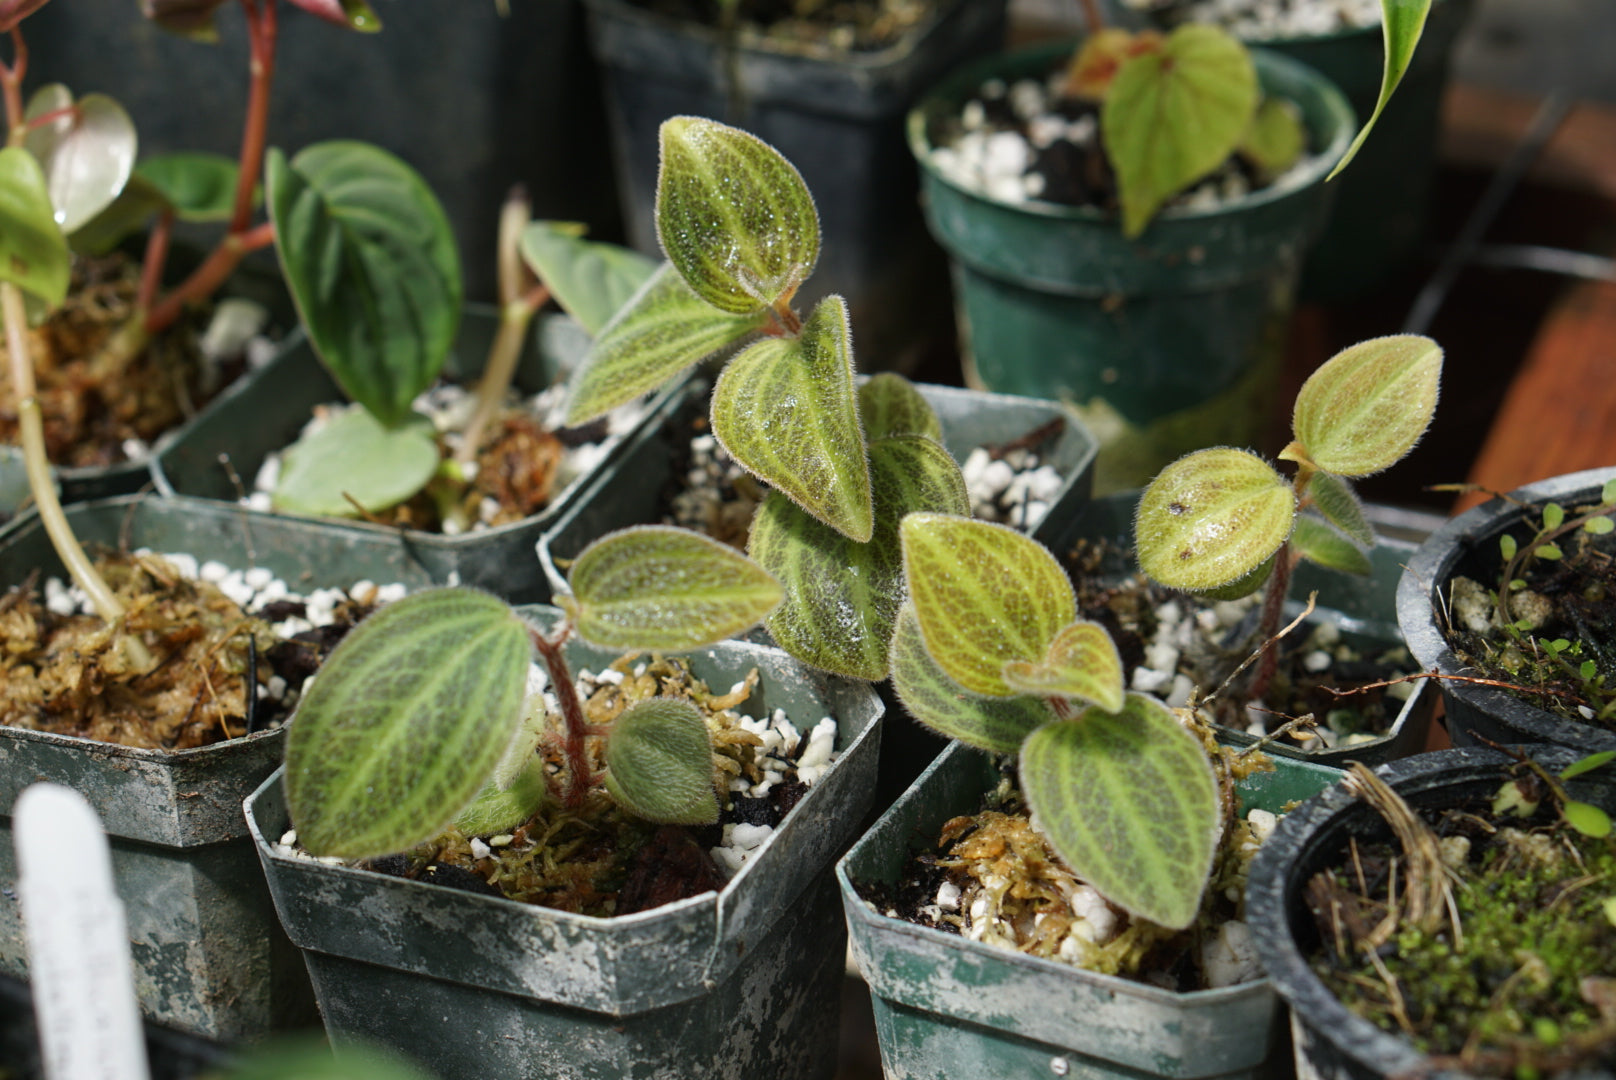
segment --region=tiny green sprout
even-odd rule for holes
[[[1566,557],[1560,541],[1579,534],[1606,535],[1616,528],[1616,482],[1604,484],[1598,504],[1576,507],[1569,513],[1560,503],[1546,502],[1534,516],[1529,513],[1522,521],[1523,528],[1531,533],[1523,542],[1507,531],[1499,536],[1499,545],[1503,566],[1499,578],[1500,586],[1496,595],[1496,619],[1501,626],[1516,623],[1512,610],[1511,594],[1525,587],[1527,571],[1535,561],[1560,561]]]

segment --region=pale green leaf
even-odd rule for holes
[[[1551,502],[1544,505],[1542,511],[1542,523],[1545,530],[1553,530],[1559,528],[1564,521],[1565,515],[1564,507],[1557,503]]]
[[[1279,473],[1251,452],[1227,448],[1214,448],[1189,454],[1160,471],[1141,497],[1135,522],[1135,545],[1141,569],[1152,578],[1172,588],[1200,592],[1225,586],[1258,571],[1290,534],[1296,503],[1291,487]]]
[[[1095,622],[1078,621],[1058,632],[1041,662],[1007,661],[1003,669],[1004,682],[1014,691],[1045,697],[1070,697],[1092,702],[1112,713],[1122,708],[1124,697],[1124,668],[1115,644],[1103,626]]]
[[[65,239],[55,220],[43,172],[34,156],[21,147],[0,148],[0,280],[12,283],[52,307],[61,303],[66,296],[70,274],[70,255]]]
[[[906,513],[920,511],[968,515],[968,494],[958,466],[939,444],[921,435],[900,435],[874,441],[869,448],[874,496],[874,528],[871,540],[860,544],[815,519],[778,492],[770,492],[753,518],[748,553],[785,586],[785,600],[764,623],[779,646],[806,663],[845,676],[875,681],[886,677],[893,621],[903,596],[902,556],[897,527]]]
[[[75,102],[70,91],[61,84],[48,84],[31,96],[25,116],[31,122],[49,113],[58,113],[55,119],[29,127],[23,146],[37,158],[44,172],[57,223],[65,234],[70,234],[102,212],[122,190],[134,169],[138,141],[133,121],[119,103],[104,94],[89,94]]]
[[[866,438],[871,442],[887,436],[912,434],[925,436],[940,441],[942,437],[941,425],[935,412],[917,387],[903,376],[890,372],[882,372],[868,378],[858,389],[859,412]]]
[[[1584,522],[1583,531],[1593,535],[1605,535],[1610,533],[1616,528],[1616,524],[1610,517],[1595,517]]]
[[[890,672],[894,691],[904,708],[919,722],[942,735],[992,753],[1016,754],[1028,734],[1056,717],[1045,699],[1034,696],[987,696],[969,693],[943,671],[929,655],[912,604],[906,603],[899,609],[890,650]]]
[[[1306,132],[1300,110],[1295,104],[1282,98],[1264,97],[1239,145],[1239,151],[1256,169],[1265,182],[1270,182],[1291,168],[1306,149]]]
[[[1417,44],[1423,31],[1432,0],[1381,0],[1384,53],[1382,85],[1375,107],[1343,157],[1327,179],[1332,179],[1346,167],[1366,140],[1411,62]]]
[[[1563,552],[1557,544],[1548,543],[1537,546],[1532,553],[1538,558],[1550,561],[1557,561],[1563,559]]]
[[[1518,543],[1515,537],[1508,533],[1500,534],[1499,541],[1500,553],[1503,559],[1507,561],[1513,559],[1518,551]]]
[[[239,171],[237,161],[223,155],[197,152],[180,152],[145,158],[136,166],[135,174],[158,190],[175,209],[179,220],[195,222],[226,222],[232,214]],[[255,201],[261,197],[261,191],[255,193]]]
[[[323,1033],[317,1037],[302,1035],[286,1035],[263,1041],[232,1055],[228,1074],[216,1074],[228,1080],[433,1080],[429,1074],[390,1051],[345,1042],[334,1047],[328,1044]]]
[[[699,648],[754,626],[779,604],[784,594],[778,582],[750,559],[726,545],[691,531],[661,526],[641,526],[614,532],[594,542],[575,559],[568,577],[573,596],[557,599],[575,621],[579,635],[589,641],[607,648],[677,650]]]
[[[74,252],[97,257],[108,254],[130,236],[147,228],[152,218],[171,204],[161,190],[143,178],[138,168],[118,196],[94,218],[77,229],[68,240]]]
[[[602,330],[569,387],[568,426],[583,424],[664,384],[669,379],[708,356],[745,338],[761,325],[757,317],[728,315],[710,306],[694,294],[670,264],[663,264]]]
[[[735,461],[817,518],[856,541],[869,541],[873,528],[871,482],[854,385],[852,349],[846,304],[839,296],[829,296],[816,307],[797,338],[770,338],[748,347],[730,362],[715,385],[711,408],[712,432]]]
[[[662,824],[709,825],[718,819],[719,807],[715,792],[711,737],[700,711],[687,701],[669,698],[655,698],[632,705],[613,721],[604,752],[607,766],[604,784],[617,804],[637,817]]]
[[[1194,923],[1209,875],[1222,820],[1215,779],[1202,745],[1159,701],[1129,693],[1123,711],[1113,715],[1093,706],[1073,720],[1043,726],[1028,737],[1019,757],[1020,780],[1029,805],[1051,845],[1078,876],[1094,886],[1107,899],[1131,914],[1174,930]]]
[[[663,122],[660,131],[661,160],[656,203],[657,230],[665,253],[691,288],[708,303],[731,314],[750,314],[788,300],[817,263],[820,239],[818,218],[811,195],[796,168],[765,142],[741,130],[699,117],[677,116]]]
[[[1616,503],[1616,478],[1612,478],[1602,486],[1600,500],[1602,504],[1609,504]]]
[[[1612,833],[1612,821],[1608,814],[1597,806],[1577,801],[1568,800],[1563,805],[1562,812],[1567,823],[1578,832],[1595,839],[1603,839]]]
[[[1036,542],[1008,527],[960,517],[935,514],[910,514],[900,526],[906,582],[928,651],[936,663],[968,692],[1009,697],[1016,693],[1004,680],[1003,669],[1005,662],[1043,659],[1057,634],[1076,619],[1076,600],[1070,581],[1052,554]]]
[[[529,820],[550,799],[546,761],[529,749],[523,767],[506,787],[489,782],[485,784],[472,801],[454,820],[453,826],[466,836],[484,837],[509,831]]]
[[[593,337],[601,331],[655,272],[658,264],[647,256],[626,247],[584,239],[584,226],[568,222],[534,221],[524,230],[520,245],[521,253],[527,264],[550,291],[554,300]]]
[[[1598,752],[1585,756],[1564,769],[1558,776],[1563,782],[1585,774],[1606,764],[1611,761],[1616,759],[1616,750]]]
[[[1123,214],[1123,231],[1128,237],[1138,236],[1167,200],[1219,167],[1237,147],[1256,110],[1259,94],[1255,68],[1244,46],[1225,31],[1205,24],[1184,24],[1174,30],[1161,49],[1130,58],[1117,72],[1101,111],[1103,142],[1116,175]]]
[[[416,396],[434,382],[453,345],[461,314],[462,288],[459,259],[446,215],[427,184],[402,160],[372,145],[334,140],[307,147],[289,161],[276,149],[268,154],[266,174],[267,199],[285,279],[314,348],[346,393],[388,425],[403,420]]]
[[[1307,492],[1322,515],[1355,542],[1364,547],[1372,547],[1376,541],[1374,532],[1365,515],[1360,500],[1348,481],[1331,473],[1315,472],[1309,479]]]
[[[1319,469],[1347,477],[1361,477],[1389,468],[1413,448],[1431,421],[1437,402],[1443,352],[1433,340],[1419,335],[1394,335],[1361,342],[1340,352],[1310,375],[1298,394],[1293,411],[1293,430],[1308,459]]]
[[[286,449],[272,500],[277,511],[315,516],[356,517],[360,515],[349,496],[366,512],[377,512],[404,502],[428,484],[442,460],[430,419],[411,412],[398,427],[385,427],[364,409],[352,408],[342,410]]]
[[[1362,576],[1369,576],[1373,570],[1367,554],[1350,540],[1318,518],[1305,514],[1295,516],[1291,539],[1292,546],[1304,557],[1326,568]]]
[[[531,649],[528,629],[504,601],[474,590],[450,587],[412,595],[385,607],[363,621],[332,652],[304,694],[287,734],[286,787],[291,820],[304,847],[313,854],[360,858],[394,853],[429,839],[448,826],[484,784],[520,722]]]
[[[1199,591],[1195,595],[1207,600],[1218,601],[1238,600],[1251,595],[1264,586],[1272,574],[1279,552],[1275,551],[1261,564],[1249,573],[1225,585]]]

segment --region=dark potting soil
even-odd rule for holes
[[[938,5],[932,0],[739,0],[733,18],[770,44],[856,52],[873,51],[890,47],[912,29],[924,22]],[[725,5],[719,0],[633,0],[636,4],[672,17],[712,26],[725,25]]]

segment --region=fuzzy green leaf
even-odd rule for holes
[[[658,268],[656,261],[634,250],[614,244],[591,241],[584,238],[585,227],[571,222],[537,221],[527,225],[520,242],[521,254],[529,267],[549,289],[553,298],[592,336],[596,336],[636,293]]]
[[[703,825],[717,821],[720,810],[715,792],[711,737],[700,711],[687,701],[669,698],[656,698],[634,704],[613,721],[605,750],[606,765],[605,786],[619,806],[648,821],[666,824]]]
[[[1361,477],[1389,468],[1409,452],[1427,429],[1436,408],[1443,355],[1441,348],[1431,339],[1417,335],[1394,335],[1365,341],[1347,348],[1320,367],[1306,380],[1296,399],[1293,415],[1293,430],[1308,459],[1321,470],[1348,477]]]
[[[70,254],[65,239],[55,219],[43,172],[34,156],[21,147],[0,148],[0,280],[12,283],[52,307],[60,304],[66,296],[70,274]]]
[[[1562,811],[1566,821],[1578,832],[1595,839],[1601,839],[1610,835],[1612,831],[1612,821],[1608,814],[1600,808],[1590,804],[1568,800],[1563,804]]]
[[[812,271],[819,255],[819,223],[812,198],[797,169],[765,142],[741,130],[700,117],[676,116],[664,122],[660,130],[661,159],[656,202],[656,223],[663,250],[690,287],[709,304],[734,315],[756,312],[789,299]]]
[[[936,663],[969,693],[1011,697],[1017,692],[1004,681],[1005,662],[1042,660],[1058,634],[1076,619],[1076,598],[1069,580],[1054,556],[1041,545],[1010,528],[967,518],[935,514],[910,514],[900,526],[906,582],[928,651]]]
[[[915,385],[902,376],[891,372],[884,372],[872,376],[858,388],[859,411],[866,438],[872,442],[887,436],[914,434],[941,441],[942,429],[935,412]]]
[[[1123,711],[1112,715],[1094,706],[1073,720],[1048,725],[1030,734],[1018,760],[1026,800],[1054,848],[1076,873],[1112,902],[1133,915],[1172,929],[1187,928],[1196,918],[1209,875],[1221,821],[1215,778],[1200,742],[1159,701],[1129,693]]]
[[[1062,629],[1051,643],[1045,657],[1039,662],[1009,661],[1003,667],[1004,682],[1014,691],[1045,697],[1068,697],[1093,702],[1110,713],[1122,709],[1124,697],[1124,668],[1115,644],[1107,631],[1097,622],[1079,621]]]
[[[688,530],[662,526],[639,526],[612,533],[590,544],[573,563],[568,577],[573,596],[557,598],[586,640],[607,648],[677,650],[698,648],[753,627],[779,604],[784,594],[779,583],[752,560],[724,544]]]
[[[1380,93],[1375,107],[1343,157],[1327,179],[1332,179],[1346,167],[1366,140],[1411,62],[1417,44],[1423,31],[1432,0],[1381,0],[1384,50],[1383,75]]]
[[[858,542],[869,541],[873,529],[871,481],[854,385],[852,349],[845,300],[832,295],[820,302],[795,339],[770,338],[750,346],[731,361],[715,385],[711,407],[712,431],[733,459],[817,518]]]
[[[784,585],[786,600],[765,622],[770,634],[781,647],[808,664],[845,676],[875,681],[886,677],[894,617],[903,596],[901,547],[897,529],[905,514],[919,510],[967,516],[970,502],[960,468],[939,444],[921,435],[900,435],[874,441],[869,448],[874,496],[874,531],[869,543],[856,542],[812,517],[780,493],[771,491],[753,518],[748,553]]]
[[[662,385],[669,379],[708,356],[743,339],[760,327],[759,317],[728,315],[713,308],[694,294],[670,264],[662,264],[601,332],[571,384],[567,426],[583,424]]]
[[[136,175],[159,190],[181,220],[193,222],[219,222],[228,220],[232,212],[239,171],[236,160],[217,154],[194,152],[180,152],[144,158],[136,167]]]
[[[100,214],[120,194],[134,169],[138,142],[134,123],[120,104],[104,94],[89,94],[75,102],[69,89],[61,84],[48,84],[31,96],[25,115],[30,122],[51,112],[60,114],[51,121],[30,127],[23,144],[38,160],[44,172],[57,223],[65,234],[70,234]]]
[[[412,595],[385,607],[362,622],[331,653],[303,697],[287,733],[286,782],[289,812],[302,844],[312,853],[350,858],[372,857],[400,851],[442,832],[476,795],[509,743],[520,720],[531,650],[527,627],[503,601],[472,589],[445,588]]]
[[[1280,98],[1264,97],[1239,145],[1239,151],[1257,170],[1264,179],[1270,181],[1290,169],[1306,149],[1306,133],[1300,110],[1294,103]]]
[[[269,153],[266,170],[267,200],[284,275],[312,344],[345,392],[387,425],[405,418],[415,397],[436,379],[454,342],[463,302],[460,264],[447,217],[427,184],[402,160],[376,147],[358,142],[334,141],[308,146],[289,161],[276,149]]]
[[[503,788],[491,782],[485,784],[472,801],[454,820],[453,826],[467,836],[485,837],[512,830],[532,817],[549,799],[546,763],[543,758],[531,752],[531,747],[521,769],[509,785]]]
[[[1278,472],[1251,452],[1226,448],[1214,448],[1189,454],[1160,471],[1141,497],[1135,522],[1135,544],[1140,567],[1147,575],[1170,588],[1205,592],[1235,582],[1259,569],[1289,536],[1295,509],[1295,499],[1290,486]]]
[[[1375,545],[1375,534],[1364,513],[1362,505],[1350,483],[1341,477],[1325,472],[1316,472],[1309,479],[1307,491],[1320,513],[1356,543],[1366,548]]]
[[[1290,542],[1302,556],[1324,567],[1342,572],[1365,576],[1372,574],[1372,566],[1367,555],[1349,539],[1336,531],[1322,520],[1306,514],[1296,516]]]
[[[1585,774],[1606,764],[1611,761],[1616,759],[1616,751],[1603,751],[1585,756],[1564,769],[1558,776],[1563,782]]]
[[[905,603],[900,609],[895,625],[890,652],[890,671],[894,690],[903,706],[916,720],[942,735],[989,752],[1015,754],[1029,733],[1056,718],[1046,700],[1033,696],[986,696],[969,693],[943,671],[929,655],[912,603]]]
[[[1101,121],[1104,144],[1116,175],[1123,212],[1123,232],[1128,237],[1138,236],[1161,207],[1175,195],[1220,166],[1237,147],[1256,111],[1259,93],[1254,65],[1244,46],[1225,31],[1203,24],[1184,24],[1174,30],[1160,50],[1133,57],[1120,67],[1102,106]]]
[[[359,517],[359,511],[349,497],[367,512],[378,512],[406,501],[430,481],[442,460],[430,419],[412,412],[397,427],[384,427],[364,409],[345,409],[287,449],[272,499],[275,508],[283,512],[328,517]]]

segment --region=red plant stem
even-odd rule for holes
[[[1084,14],[1088,35],[1097,34],[1104,26],[1104,21],[1096,0],[1081,0],[1081,4]]]
[[[223,283],[247,254],[271,245],[274,241],[274,224],[266,222],[241,234],[228,234],[190,277],[150,310],[146,320],[146,333],[154,334],[172,324],[180,315],[186,304],[209,296]]]
[[[1282,544],[1275,557],[1275,564],[1264,594],[1259,633],[1264,642],[1271,640],[1278,632],[1283,614],[1283,607],[1289,591],[1289,583],[1295,562],[1288,542]],[[1269,648],[1259,662],[1250,689],[1249,700],[1259,700],[1266,691],[1277,671],[1279,649]]]
[[[564,654],[564,643],[570,635],[571,625],[564,622],[556,629],[554,637],[547,637],[535,630],[530,630],[530,636],[546,666],[564,722],[563,747],[567,775],[566,788],[562,796],[563,807],[575,810],[582,806],[586,793],[595,780],[586,752],[586,739],[593,729],[585,717],[579,696]]]
[[[13,64],[7,65],[0,60],[0,84],[3,88],[5,113],[8,127],[8,145],[20,145],[25,133],[22,86],[28,63],[28,49],[19,27],[13,27],[10,33],[14,51]]]
[[[167,257],[175,216],[172,208],[168,207],[161,212],[149,236],[143,262],[137,302],[137,311],[148,311],[156,296]]]

